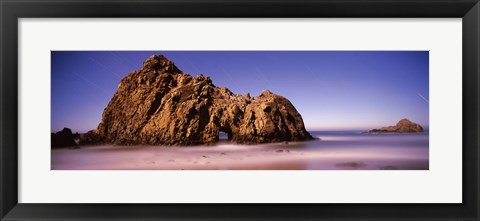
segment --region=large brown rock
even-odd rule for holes
[[[195,77],[182,72],[170,61],[161,55],[154,55],[144,62],[142,69],[131,73],[121,80],[116,92],[103,113],[101,122],[96,129],[86,134],[83,139],[86,143],[101,142],[128,145],[140,144],[163,145],[187,145],[204,144],[219,141],[219,131],[227,132],[229,140],[239,143],[260,143],[290,141],[300,141],[314,139],[306,130],[301,116],[288,99],[266,90],[256,97],[244,96],[232,93],[229,89],[215,86],[210,78],[201,74]]]
[[[405,119],[400,120],[395,126],[391,126],[385,127],[379,129],[375,129],[368,131],[371,133],[406,133],[423,132],[423,128],[418,124],[411,121],[405,118]]]

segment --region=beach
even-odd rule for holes
[[[429,166],[428,155],[428,133],[414,134],[363,134],[357,131],[321,132],[313,131],[312,135],[318,139],[312,141],[275,143],[252,145],[240,145],[221,139],[217,144],[206,146],[132,146],[102,145],[82,146],[78,149],[70,148],[52,149],[52,170],[428,170]]]

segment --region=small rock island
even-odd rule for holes
[[[71,129],[69,128],[64,128],[60,131],[55,133],[51,133],[51,147],[54,148],[69,147],[76,146],[78,145],[75,140],[79,139],[80,135],[77,133],[73,134]]]
[[[210,78],[201,74],[195,77],[183,72],[175,66],[173,62],[161,55],[153,55],[144,62],[142,68],[129,74],[120,81],[116,92],[103,112],[102,119],[97,128],[84,135],[81,140],[81,144],[109,143],[123,145],[136,145],[140,144],[155,145],[193,145],[206,144],[219,141],[219,132],[226,132],[229,140],[241,144],[269,143],[274,142],[310,140],[314,138],[306,131],[302,117],[289,100],[265,89],[259,96],[251,97],[249,93],[244,96],[232,93],[228,88],[215,86]]]
[[[402,119],[394,126],[383,127],[379,129],[373,129],[367,132],[370,133],[413,133],[424,132],[423,128],[419,124],[412,122],[405,118],[403,119]]]

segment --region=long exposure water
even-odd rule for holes
[[[241,145],[229,142],[221,134],[219,143],[214,145],[204,146],[174,147],[152,146],[120,146],[112,145],[82,146],[78,149],[52,149],[52,169],[57,170],[209,170],[429,170],[429,137],[428,132],[420,133],[391,134],[368,134],[361,131],[309,131],[317,139],[312,141],[250,145]]]

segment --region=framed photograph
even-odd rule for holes
[[[5,1],[1,2],[1,157],[1,220],[101,220],[105,219],[152,220],[194,219],[245,220],[289,219],[341,220],[479,220],[479,143],[478,138],[480,6],[477,0],[456,1],[430,0],[406,1],[289,1],[148,1]]]

